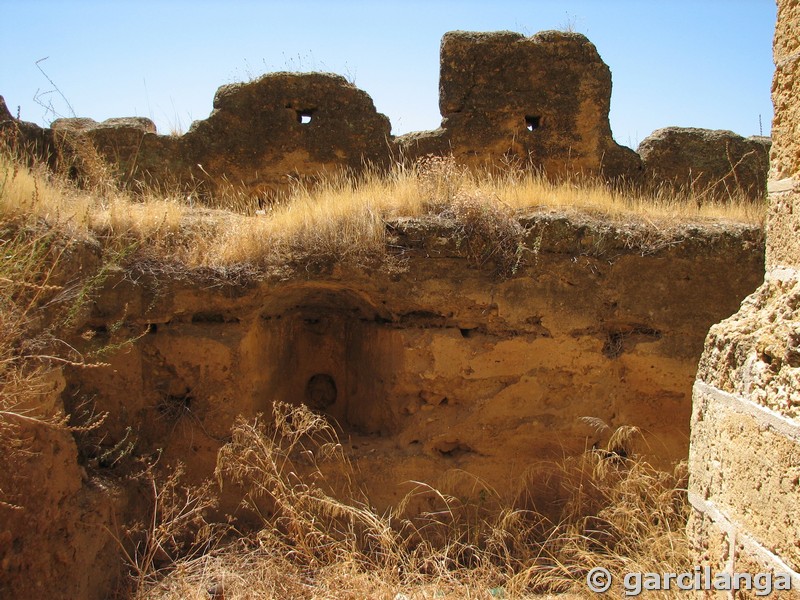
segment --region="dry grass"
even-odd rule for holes
[[[560,477],[567,502],[558,523],[549,522],[532,508],[520,506],[524,489],[505,497],[484,498],[481,508],[420,484],[406,499],[425,494],[435,500],[436,507],[421,515],[407,516],[403,501],[389,513],[377,514],[352,482],[353,471],[331,425],[307,408],[276,404],[272,418],[236,422],[231,441],[219,452],[217,474],[220,485],[238,485],[244,494],[242,503],[262,523],[255,531],[226,544],[211,544],[206,537],[194,535],[187,546],[213,548],[156,566],[152,561],[136,565],[136,598],[207,598],[216,589],[226,600],[260,598],[338,599],[373,598],[400,599],[524,598],[566,592],[584,595],[586,573],[594,566],[606,567],[619,577],[627,571],[681,571],[689,568],[684,527],[687,514],[683,473],[661,473],[635,457],[632,444],[637,432],[632,428],[619,429],[604,451],[594,451],[560,466]],[[174,523],[153,522],[153,531],[174,531]],[[177,522],[197,512],[164,512]],[[611,597],[624,597],[624,589],[615,586],[609,593]],[[188,507],[185,492],[176,505]],[[632,454],[623,458],[621,448]],[[195,523],[193,531],[205,531]]]
[[[476,175],[459,167],[449,158],[427,158],[412,166],[397,165],[388,173],[367,172],[358,176],[331,175],[310,188],[300,185],[263,211],[234,195],[228,200],[238,211],[198,207],[191,194],[131,196],[103,184],[91,191],[81,191],[40,169],[29,170],[7,156],[0,156],[0,215],[34,215],[51,223],[93,236],[118,249],[134,243],[147,258],[179,263],[189,268],[204,267],[226,269],[245,264],[262,269],[281,268],[294,263],[367,263],[385,259],[387,222],[400,217],[434,216],[448,219],[478,264],[499,260],[501,273],[512,273],[519,259],[519,227],[514,225],[517,216],[533,210],[550,209],[591,212],[611,222],[649,222],[663,230],[680,223],[718,219],[757,224],[763,223],[764,206],[740,198],[723,203],[698,203],[694,198],[635,192],[592,181],[555,183],[529,172],[513,171],[500,175]],[[215,204],[225,206],[227,198],[218,198]]]
[[[60,334],[76,317],[92,289],[101,282],[93,273],[79,278],[64,278],[63,263],[77,242],[37,220],[19,216],[0,219],[0,447],[0,506],[7,508],[26,504],[28,500],[19,490],[32,484],[18,485],[26,477],[18,468],[30,454],[39,428],[66,429],[66,419],[57,398],[59,391],[59,366],[66,364],[90,368],[99,364],[88,360],[60,339]]]

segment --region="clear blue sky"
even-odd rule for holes
[[[541,30],[571,28],[588,36],[613,72],[611,124],[616,141],[633,147],[656,128],[672,125],[732,130],[743,135],[758,135],[760,115],[764,134],[769,134],[772,111],[770,88],[773,69],[771,46],[776,10],[774,0],[536,0],[363,2],[147,1],[80,1],[0,0],[0,91],[13,113],[19,105],[22,119],[47,125],[55,116],[33,100],[36,94],[62,116],[71,116],[69,107],[37,67],[37,61],[57,86],[76,114],[100,120],[120,116],[148,116],[163,134],[175,128],[186,130],[192,121],[208,117],[217,86],[280,70],[321,70],[343,74],[372,96],[378,110],[390,118],[395,134],[438,127],[438,53],[441,36],[448,30],[513,30],[529,35]]]

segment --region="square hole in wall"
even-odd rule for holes
[[[526,115],[525,118],[526,127],[529,131],[533,131],[541,127],[541,115]]]

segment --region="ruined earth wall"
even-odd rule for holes
[[[411,157],[432,153],[438,155],[452,153],[460,162],[472,166],[526,166],[538,169],[550,176],[603,174],[609,178],[638,175],[642,163],[636,153],[614,142],[609,123],[611,72],[591,42],[582,34],[546,30],[530,37],[511,32],[485,33],[454,31],[444,35],[441,45],[440,81],[440,107],[442,126],[437,130],[406,135],[398,140],[402,152]]]
[[[109,178],[132,189],[144,185],[172,191],[178,188],[199,198],[224,195],[270,200],[298,182],[312,183],[321,176],[340,171],[360,172],[367,167],[382,169],[397,160],[413,160],[426,155],[453,155],[458,162],[475,169],[532,169],[552,178],[586,175],[633,184],[687,190],[727,198],[741,192],[757,201],[763,199],[767,166],[765,144],[726,132],[669,128],[654,133],[640,145],[640,154],[615,142],[608,122],[612,87],[611,71],[587,37],[573,32],[547,31],[528,37],[508,31],[487,33],[455,31],[443,35],[440,60],[440,96],[441,128],[393,137],[389,120],[376,109],[370,96],[338,75],[319,73],[271,73],[251,82],[222,86],[216,93],[211,116],[194,123],[185,135],[158,135],[151,120],[143,118],[110,119],[101,123],[85,118],[57,119],[48,130],[13,118],[0,97],[0,140],[13,137],[23,147],[45,159],[82,185],[95,185]]]
[[[697,563],[732,572],[778,571],[793,574],[793,597],[800,597],[800,362],[800,221],[797,213],[800,206],[800,3],[796,0],[779,0],[774,52],[776,68],[773,84],[774,119],[769,192],[766,274],[764,284],[743,303],[738,313],[710,329],[695,385],[690,454],[690,480],[689,497],[694,509],[688,526]]]
[[[268,414],[273,401],[305,403],[335,419],[342,428],[343,445],[359,468],[359,482],[380,510],[394,505],[409,491],[407,481],[423,481],[446,490],[446,477],[466,472],[511,496],[526,481],[520,475],[603,445],[617,426],[639,426],[647,440],[640,450],[665,467],[686,456],[692,383],[706,328],[732,310],[758,284],[763,263],[762,234],[758,227],[684,226],[667,237],[646,225],[612,225],[583,217],[542,214],[527,216],[525,245],[537,254],[510,277],[498,277],[488,265],[477,267],[447,222],[403,219],[392,223],[392,247],[401,251],[409,269],[400,273],[358,268],[302,269],[293,277],[232,287],[142,276],[108,283],[88,321],[90,344],[115,344],[111,324],[123,322],[116,335],[145,336],[109,359],[109,369],[74,370],[66,397],[109,413],[103,443],[113,447],[132,426],[140,453],[163,447],[165,460],[183,460],[199,479],[213,472],[216,454],[236,415]],[[527,493],[545,513],[561,493],[549,477],[538,477]],[[476,494],[473,479],[460,496]],[[600,432],[593,423],[604,422],[610,429]]]
[[[655,131],[642,141],[636,150],[643,162],[642,182],[657,188],[666,186],[674,190],[691,194],[700,202],[706,200],[736,198],[741,195],[754,201],[765,200],[771,141],[769,137],[756,136],[745,138],[730,131],[680,127],[666,127]]]

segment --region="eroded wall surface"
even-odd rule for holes
[[[637,175],[642,163],[634,151],[614,143],[608,119],[611,95],[611,72],[589,40],[581,34],[555,31],[542,32],[530,37],[511,32],[484,33],[456,31],[444,34],[441,45],[440,94],[441,129],[410,134],[399,139],[400,148],[409,156],[453,154],[459,162],[474,166],[532,166],[551,176],[578,174],[603,174],[609,177]]]
[[[800,596],[800,426],[800,246],[800,224],[797,213],[800,208],[800,136],[800,4],[795,0],[779,0],[774,50],[776,69],[772,88],[775,108],[769,189],[766,272],[764,284],[743,302],[739,312],[710,329],[695,384],[690,457],[690,481],[689,498],[694,508],[689,526],[695,560],[731,572],[788,572],[793,577],[794,597]]]
[[[527,218],[527,245],[538,253],[511,277],[499,277],[489,266],[477,267],[447,223],[407,220],[393,223],[395,248],[401,248],[408,270],[399,272],[339,267],[301,272],[287,280],[229,286],[193,281],[109,281],[88,322],[88,345],[109,345],[120,335],[145,335],[109,358],[109,368],[73,371],[66,395],[75,406],[85,403],[108,414],[104,444],[112,447],[127,434],[136,440],[137,452],[148,454],[162,448],[164,461],[183,460],[197,479],[211,475],[219,446],[229,434],[234,417],[269,413],[273,402],[304,403],[334,419],[372,504],[381,510],[401,500],[414,480],[442,487],[453,473],[468,472],[512,497],[525,473],[583,453],[607,440],[585,416],[604,422],[612,429],[625,424],[641,427],[646,443],[639,449],[664,467],[686,456],[692,385],[705,331],[758,285],[762,270],[761,232],[753,227],[685,226],[666,236],[646,226],[616,226],[583,218],[541,214]],[[540,475],[527,492],[546,513],[560,494]],[[473,479],[461,495],[475,493]]]

